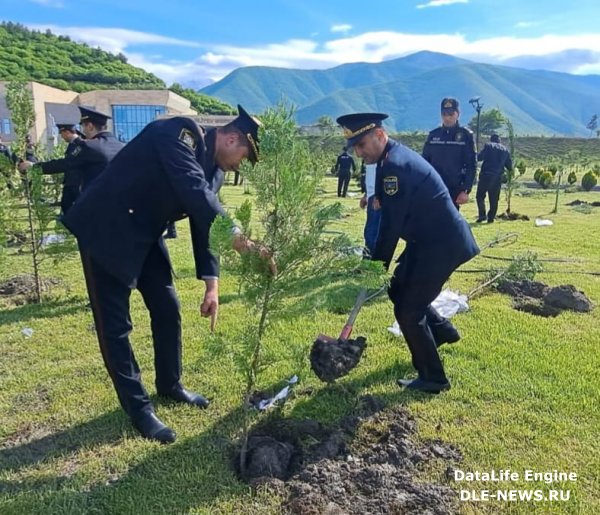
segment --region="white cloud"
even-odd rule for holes
[[[55,34],[65,35],[78,42],[83,42],[93,47],[99,47],[106,51],[114,53],[124,52],[125,48],[138,44],[156,44],[171,45],[193,47],[200,47],[199,43],[172,38],[150,33],[125,29],[117,28],[81,27],[63,27],[52,25],[37,25],[33,24],[28,26],[34,30],[44,31],[48,29]]]
[[[379,62],[424,50],[449,54],[480,62],[549,69],[574,73],[598,73],[600,69],[600,33],[569,35],[546,35],[538,37],[499,37],[470,40],[461,34],[412,34],[389,31],[368,32],[354,36],[335,37],[321,44],[311,39],[296,39],[257,46],[237,46],[225,44],[203,45],[197,42],[182,40],[159,35],[116,28],[48,27],[34,27],[41,31],[50,28],[54,33],[69,35],[72,39],[113,52],[123,52],[131,63],[153,73],[169,83],[178,82],[198,87],[218,80],[240,66],[267,66],[304,69],[322,69],[352,62]],[[151,55],[143,53],[143,44],[180,46],[198,48],[198,56],[191,60],[176,60],[158,56],[154,48]],[[165,49],[159,54],[170,55]]]
[[[48,7],[55,8],[64,8],[65,6],[63,1],[61,0],[29,0],[30,2]]]
[[[346,33],[352,29],[352,25],[348,24],[336,24],[331,26],[330,30],[334,33],[339,32]]]
[[[468,0],[432,0],[424,4],[418,4],[416,7],[419,9],[433,7],[437,7],[449,5],[459,3],[467,3],[470,1]]]
[[[539,22],[523,21],[519,22],[517,22],[514,26],[515,28],[520,29],[524,29],[533,27],[539,25]]]

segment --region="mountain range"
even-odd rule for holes
[[[353,112],[387,112],[390,116],[385,125],[392,131],[427,131],[439,124],[440,100],[447,96],[457,97],[461,104],[462,121],[465,125],[475,113],[468,100],[478,95],[485,110],[498,107],[511,121],[518,135],[548,135],[587,136],[591,132],[585,127],[594,114],[600,114],[600,75],[577,75],[541,70],[529,70],[505,66],[478,63],[441,53],[423,51],[403,57],[378,63],[351,63],[324,70],[303,70],[256,66],[236,69],[221,80],[199,91],[233,105],[240,103],[249,111],[259,113],[283,100],[295,105],[297,121],[303,125],[315,124],[320,117],[328,116],[334,119],[340,115]]]

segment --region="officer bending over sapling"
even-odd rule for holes
[[[451,322],[438,314],[431,304],[455,269],[478,254],[479,250],[468,225],[456,209],[446,187],[433,167],[418,154],[388,137],[381,123],[389,116],[381,113],[357,113],[339,117],[337,121],[343,128],[348,147],[353,147],[356,155],[363,158],[367,165],[376,163],[375,195],[381,210],[380,226],[372,259],[382,261],[388,268],[400,238],[406,241],[406,247],[398,259],[388,292],[394,307],[394,313],[409,348],[418,377],[412,380],[399,379],[398,383],[410,389],[433,393],[451,388],[436,348],[443,344],[457,341],[460,337]]]
[[[225,171],[237,169],[244,158],[255,164],[259,156],[258,121],[239,106],[239,116],[226,126],[205,130],[188,117],[175,117],[151,122],[114,158],[106,169],[78,199],[62,220],[77,238],[101,352],[121,405],[138,431],[146,438],[166,443],[175,441],[176,434],[158,418],[141,379],[140,371],[129,341],[132,325],[129,308],[130,293],[135,287],[140,291],[151,318],[157,394],[204,409],[210,404],[204,396],[185,389],[181,382],[182,364],[182,341],[180,308],[174,285],[168,252],[162,235],[168,223],[189,216],[197,277],[205,282],[206,290],[199,310],[203,317],[210,317],[212,330],[216,321],[219,306],[218,283],[218,261],[209,248],[209,230],[216,215],[224,213],[217,196]],[[265,257],[266,251],[236,231],[232,244],[237,251],[259,251]],[[271,271],[275,273],[275,265],[271,259]]]

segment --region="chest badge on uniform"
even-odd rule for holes
[[[463,133],[460,131],[458,131],[455,136],[455,141],[461,141],[463,138]]]
[[[78,155],[81,151],[82,150],[81,146],[77,146],[71,151],[70,155],[73,156],[73,157]]]
[[[388,195],[393,195],[397,193],[398,189],[398,178],[395,176],[386,176],[383,180],[384,192]]]
[[[183,128],[182,129],[178,139],[195,151],[197,145],[196,140],[193,134],[189,129]]]

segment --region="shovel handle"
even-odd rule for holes
[[[367,296],[367,290],[364,288],[360,291],[354,306],[340,335],[340,340],[347,340],[352,332],[353,326],[357,316],[365,301]]]

